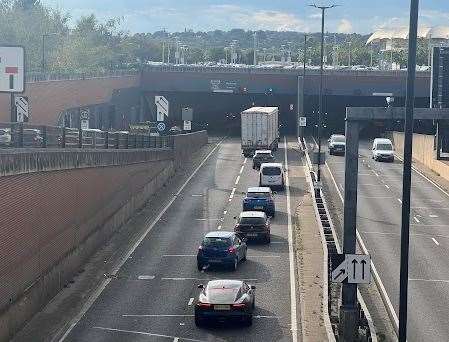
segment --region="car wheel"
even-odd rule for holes
[[[265,238],[265,242],[266,244],[270,244],[271,240],[271,236],[272,235],[268,234],[267,235]]]
[[[252,315],[248,315],[245,320],[245,325],[247,326],[251,326],[253,322],[253,317]]]
[[[275,216],[275,211],[272,211],[269,216],[271,216],[273,219]]]
[[[247,249],[246,247],[244,254],[242,258],[242,261],[246,261],[247,259]]]
[[[203,269],[203,265],[201,263],[197,263],[197,267],[199,271],[202,271]]]
[[[234,260],[234,263],[232,265],[232,270],[235,271],[237,270],[238,264],[238,259],[237,256]]]

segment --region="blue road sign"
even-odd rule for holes
[[[166,127],[165,123],[163,122],[159,122],[157,125],[158,132],[159,130],[160,132],[165,131]]]

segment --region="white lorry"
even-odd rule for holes
[[[242,152],[245,157],[249,157],[253,155],[255,150],[270,150],[274,151],[278,149],[279,135],[278,112],[278,107],[253,107],[246,110],[241,113],[241,139]]]

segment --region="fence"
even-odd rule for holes
[[[81,129],[51,126],[33,125],[25,123],[0,123],[0,148],[78,148],[101,149],[134,149],[157,148],[173,148],[173,136],[150,136],[150,134],[136,133],[132,133],[125,131],[104,131],[97,129]]]

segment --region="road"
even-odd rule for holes
[[[447,261],[449,257],[449,196],[416,172],[412,173],[412,189],[409,284],[409,300],[408,341],[449,341],[449,265]],[[397,315],[398,314],[399,292],[400,238],[402,186],[402,171],[403,165],[398,159],[393,163],[374,162],[371,158],[370,144],[367,140],[360,143],[359,153],[358,198],[357,227],[369,251]],[[344,157],[328,155],[327,166],[335,180],[335,184],[328,176],[327,182],[344,194]]]
[[[249,244],[248,260],[240,265],[236,272],[221,270],[199,272],[196,266],[196,255],[199,244],[205,233],[215,230],[233,230],[234,218],[241,212],[242,193],[250,186],[258,185],[258,173],[252,169],[251,159],[242,158],[239,139],[226,139],[204,163],[193,176],[156,223],[85,313],[63,340],[80,342],[119,341],[292,341],[292,332],[296,334],[300,314],[296,310],[296,294],[291,293],[291,260],[289,238],[287,191],[276,194],[275,198],[277,213],[271,224],[272,241],[270,245]],[[193,310],[198,293],[197,285],[211,279],[218,278],[244,279],[257,286],[255,319],[252,327],[224,327],[199,329],[194,325]],[[286,155],[293,164],[299,164],[298,155],[291,148],[285,152],[282,142],[275,159],[285,162]],[[295,184],[288,189],[291,194],[290,205],[293,209],[302,185]]]

